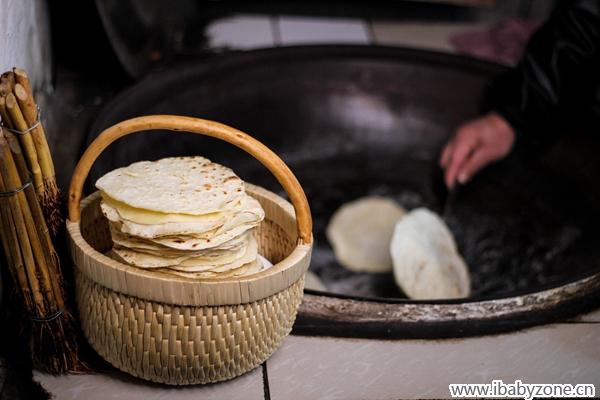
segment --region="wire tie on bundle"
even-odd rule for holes
[[[33,322],[50,322],[56,319],[61,315],[63,314],[65,308],[61,308],[56,312],[48,316],[44,317],[29,317],[29,319]]]
[[[29,180],[26,182],[21,186],[15,189],[8,191],[0,192],[0,197],[10,197],[15,195],[23,191],[33,184],[31,182],[33,181]]]
[[[35,129],[41,125],[41,111],[38,105],[37,110],[37,116],[36,121],[32,126],[25,130],[21,131],[22,130],[13,129],[8,127],[3,124],[3,128],[10,132],[14,134],[23,136],[28,134]]]

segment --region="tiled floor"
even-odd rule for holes
[[[285,344],[268,362],[271,399],[293,399],[312,398],[325,400],[342,399],[448,398],[448,384],[453,383],[488,383],[497,378],[507,383],[520,379],[526,383],[589,383],[600,384],[600,324],[569,324],[535,328],[512,334],[457,340],[429,341],[387,341],[324,339],[289,337]]]
[[[179,400],[264,400],[262,368],[260,367],[231,381],[211,385],[184,387],[174,387],[149,383],[117,371],[107,374],[61,376],[57,377],[37,372],[33,375],[47,390],[53,394],[55,400],[105,400],[109,399],[120,400],[160,400],[164,399]]]
[[[565,323],[533,328],[515,333],[466,339],[432,340],[407,340],[387,341],[289,336],[267,363],[270,399],[279,400],[312,399],[330,400],[420,398],[448,398],[448,384],[453,383],[488,383],[498,378],[507,383],[520,379],[525,383],[592,383],[600,386],[600,323],[587,323]],[[53,377],[36,372],[36,377],[58,400],[77,399],[95,400],[106,399],[240,399],[249,400],[265,398],[262,369],[258,368],[250,373],[229,382],[205,386],[175,388],[147,383],[118,372],[94,375]],[[599,318],[600,310],[580,318],[586,321]]]

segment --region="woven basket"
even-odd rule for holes
[[[88,148],[77,165],[70,185],[67,228],[71,252],[76,268],[76,293],[83,332],[93,348],[112,365],[137,377],[156,382],[177,385],[201,384],[231,379],[258,366],[274,352],[291,329],[303,294],[304,274],[309,265],[312,246],[312,222],[306,198],[297,180],[286,165],[268,148],[244,133],[218,123],[187,117],[156,115],[127,120],[104,131]],[[132,133],[156,129],[181,131],[215,137],[236,145],[255,157],[272,172],[285,189],[294,206],[278,196],[262,188],[247,184],[247,192],[260,202],[265,211],[265,219],[255,231],[261,253],[275,265],[257,274],[236,278],[196,280],[140,269],[116,261],[104,255],[112,246],[108,225],[99,208],[100,198],[98,191],[81,201],[82,187],[95,160],[107,146],[119,138]]]

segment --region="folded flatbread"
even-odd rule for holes
[[[396,225],[390,247],[390,251],[393,261],[395,281],[407,296],[414,299],[441,299],[462,298],[470,296],[470,278],[468,269],[466,264],[458,252],[454,239],[450,231],[440,217],[434,213],[424,208],[420,208],[412,211],[399,221]]]

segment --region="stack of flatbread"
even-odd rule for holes
[[[202,157],[163,158],[155,162],[143,161],[110,172],[99,179],[96,184],[102,195],[101,210],[109,221],[111,234],[114,245],[110,255],[121,261],[140,268],[150,268],[177,275],[193,278],[210,278],[249,275],[260,271],[266,267],[258,253],[254,230],[264,218],[264,211],[258,202],[246,193],[244,183],[232,170]]]

